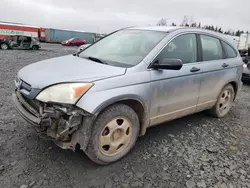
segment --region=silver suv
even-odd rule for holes
[[[19,71],[15,80],[16,89],[13,95],[14,104],[24,119],[33,124],[39,133],[53,140],[61,148],[74,150],[78,143],[82,150],[88,155],[90,159],[99,164],[107,164],[118,160],[127,154],[133,147],[139,135],[144,135],[148,127],[154,126],[174,119],[205,110],[209,110],[213,116],[220,118],[228,113],[241,86],[242,67],[243,63],[233,41],[221,34],[206,30],[193,28],[159,27],[142,27],[122,29],[108,35],[85,49],[80,53],[46,60],[26,66]]]

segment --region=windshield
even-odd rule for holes
[[[79,56],[84,58],[93,57],[103,60],[108,64],[116,66],[131,67],[136,65],[145,58],[148,53],[167,35],[167,33],[155,31],[139,30],[131,30],[122,30],[108,36],[97,42],[88,48],[83,51]]]

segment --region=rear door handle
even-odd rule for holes
[[[193,66],[191,70],[190,68],[190,72],[195,72],[200,71],[200,68],[194,67]]]
[[[223,63],[222,66],[224,68],[228,67],[230,65],[226,63]]]

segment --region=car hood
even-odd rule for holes
[[[121,75],[125,74],[127,68],[116,67],[103,64],[75,56],[71,55],[66,55],[68,56],[64,56],[41,61],[29,65],[21,69],[18,73],[18,77],[25,82],[31,85],[32,88],[41,89],[50,85],[59,83],[72,82],[93,82],[98,80]]]

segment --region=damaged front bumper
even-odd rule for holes
[[[16,91],[12,96],[15,106],[20,115],[28,122],[34,126],[41,137],[53,140],[58,146],[64,149],[68,149],[75,150],[76,144],[80,144],[81,149],[85,150],[87,146],[88,140],[90,135],[91,127],[94,117],[93,115],[86,112],[74,106],[70,105],[66,105],[48,104],[35,100],[31,100],[22,95],[20,92]]]

